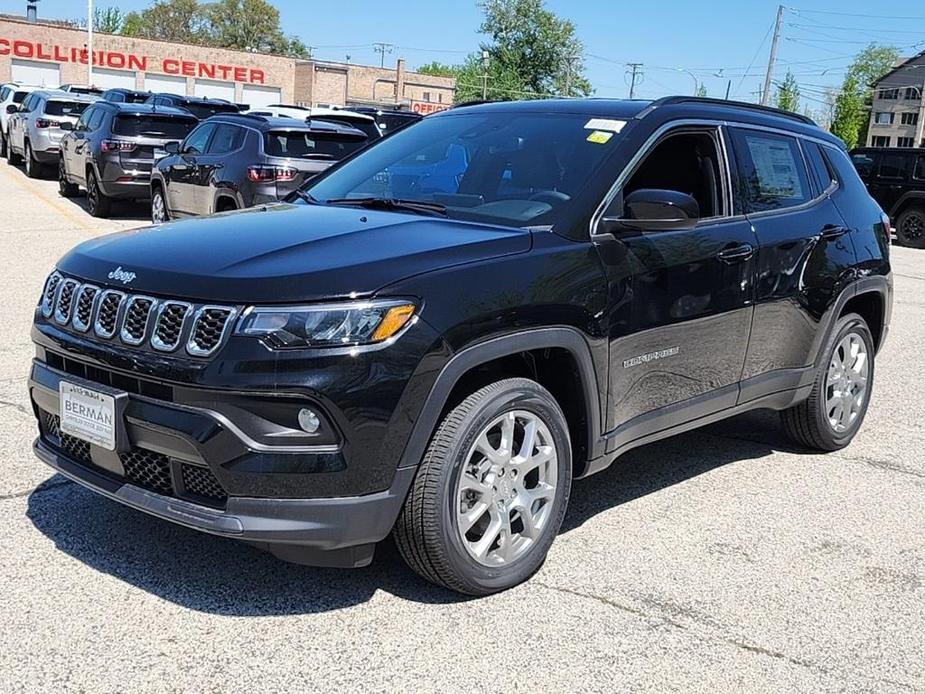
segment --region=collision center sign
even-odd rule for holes
[[[150,71],[179,76],[214,79],[261,84],[266,83],[264,70],[242,66],[201,62],[169,58],[158,59],[150,56],[113,51],[93,50],[93,65],[102,67],[146,72]],[[86,48],[68,47],[55,44],[47,44],[24,40],[11,40],[0,36],[0,56],[12,56],[18,58],[63,63],[88,64],[88,52]]]
[[[416,113],[422,115],[426,115],[450,109],[448,104],[436,103],[421,101],[412,101],[411,106],[411,110]]]

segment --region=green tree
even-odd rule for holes
[[[776,99],[776,105],[779,109],[792,112],[798,112],[800,105],[800,90],[795,77],[792,71],[788,70],[784,80],[778,87]]]
[[[156,0],[153,4],[139,13],[128,13],[123,23],[123,34],[148,38],[180,42],[205,44],[209,42],[208,20],[203,8],[196,0]]]
[[[268,52],[282,45],[283,39],[279,24],[279,11],[265,0],[220,0],[204,6],[211,42],[215,45],[221,47]]]
[[[416,71],[423,74],[441,77],[458,77],[463,66],[457,65],[449,65],[436,61],[419,66]]]
[[[93,15],[94,31],[104,33],[113,34],[117,34],[122,30],[125,17],[124,13],[118,8],[113,6],[103,8],[95,7]]]
[[[899,53],[894,47],[875,44],[870,44],[857,55],[847,70],[846,75],[853,77],[862,95],[862,105],[869,114],[872,101],[874,84],[895,66],[899,59]],[[866,142],[869,124],[869,118],[863,117],[858,133],[858,142]]]
[[[522,92],[540,95],[589,95],[593,90],[584,75],[583,58],[583,46],[575,34],[575,26],[571,21],[563,19],[545,8],[543,0],[482,0],[479,4],[485,15],[479,31],[490,38],[480,47],[490,55],[490,69],[505,80],[519,81]],[[475,56],[477,63],[481,56]]]
[[[858,85],[857,78],[849,71],[845,78],[841,90],[836,97],[831,127],[831,132],[842,139],[849,149],[857,146],[861,130],[865,123],[867,116],[864,106],[864,96]]]

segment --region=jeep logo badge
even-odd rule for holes
[[[119,266],[108,274],[108,279],[119,281],[125,284],[130,284],[136,277],[135,272],[125,271]]]

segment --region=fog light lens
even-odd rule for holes
[[[318,415],[309,409],[303,408],[298,412],[298,422],[301,428],[306,432],[312,434],[317,432],[321,423]]]

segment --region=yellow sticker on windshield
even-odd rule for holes
[[[599,130],[595,130],[587,137],[587,141],[598,144],[604,144],[608,142],[612,137],[614,133]]]

